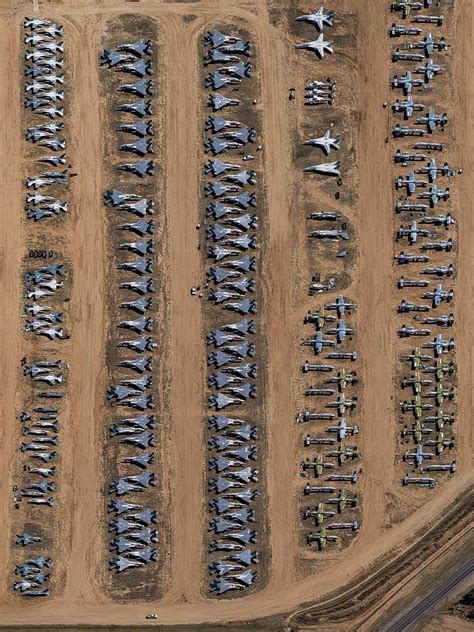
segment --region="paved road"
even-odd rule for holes
[[[432,591],[429,594],[413,603],[393,620],[389,625],[385,627],[383,632],[406,632],[410,626],[437,603],[451,592],[459,584],[470,575],[474,573],[474,559],[470,559],[446,578]]]

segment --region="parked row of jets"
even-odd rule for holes
[[[60,216],[68,211],[67,189],[70,181],[70,166],[65,151],[64,124],[62,120],[67,109],[67,95],[64,71],[65,66],[63,33],[63,26],[45,19],[27,17],[24,21],[25,65],[24,108],[31,111],[30,124],[25,133],[26,140],[34,144],[36,148],[41,148],[40,152],[35,151],[35,159],[45,171],[26,179],[26,187],[30,190],[26,197],[25,210],[27,219],[36,222]],[[48,194],[38,193],[39,189],[46,189]]]
[[[65,284],[67,282],[68,270],[64,263],[51,263],[47,265],[41,265],[33,269],[29,269],[24,276],[24,327],[25,331],[50,340],[64,340],[70,337],[64,326],[64,318]]]
[[[27,358],[23,358],[21,364],[23,376],[29,380],[30,391],[28,409],[22,410],[19,416],[22,440],[19,449],[22,457],[27,459],[22,468],[22,482],[13,486],[13,500],[15,508],[19,509],[24,502],[30,509],[34,508],[34,515],[28,515],[28,530],[15,537],[15,544],[22,547],[31,546],[39,558],[23,560],[23,564],[15,566],[15,575],[21,576],[15,578],[12,588],[24,597],[47,597],[51,594],[48,585],[51,575],[51,559],[45,557],[41,544],[43,540],[44,526],[48,524],[49,518],[43,512],[54,506],[56,491],[57,462],[59,454],[59,434],[62,422],[60,418],[62,401],[65,393],[64,388],[69,368],[68,364],[59,359],[36,359],[28,362]]]
[[[111,335],[116,350],[112,370],[113,381],[107,391],[107,400],[116,413],[108,429],[110,441],[119,451],[117,477],[110,481],[108,492],[111,498],[108,507],[110,542],[109,570],[119,573],[140,569],[157,560],[158,517],[155,505],[157,478],[154,466],[155,452],[155,433],[157,422],[155,397],[152,393],[154,375],[157,365],[155,354],[157,343],[154,336],[155,324],[153,317],[155,287],[154,282],[155,222],[151,218],[155,211],[155,202],[147,197],[145,183],[138,184],[142,178],[148,179],[154,177],[154,162],[148,158],[153,152],[153,122],[154,66],[152,57],[154,49],[152,41],[142,39],[132,42],[121,43],[114,49],[105,49],[100,57],[100,65],[116,75],[117,79],[125,75],[126,83],[114,83],[113,90],[124,99],[134,97],[134,101],[117,103],[113,109],[112,120],[119,120],[114,130],[118,137],[117,151],[139,156],[142,161],[119,164],[116,169],[127,173],[127,178],[120,177],[120,182],[125,183],[127,193],[115,188],[105,191],[104,202],[119,234],[125,236],[119,239],[114,252],[115,267],[119,272],[113,276],[120,297],[117,306],[118,317]]]
[[[360,527],[353,510],[358,507],[358,494],[349,488],[357,483],[358,475],[357,467],[360,456],[356,443],[359,427],[350,417],[358,412],[357,388],[359,379],[356,369],[358,357],[352,343],[356,331],[350,321],[357,305],[339,293],[334,301],[327,301],[317,309],[309,311],[303,323],[312,330],[301,342],[304,349],[312,349],[316,357],[312,362],[306,358],[301,368],[305,378],[315,377],[317,381],[308,382],[304,392],[309,406],[297,415],[296,422],[306,429],[301,437],[303,451],[308,454],[300,463],[300,477],[317,479],[304,485],[301,512],[307,545],[323,551],[329,544],[339,542],[341,529],[354,534]],[[323,242],[349,241],[350,236],[340,211],[313,211],[308,218],[318,226],[308,234],[310,238]],[[335,94],[335,83],[328,78],[327,82],[313,81],[305,85],[306,93],[305,104],[332,105]],[[324,156],[331,156],[339,152],[341,137],[328,128],[322,135],[304,139],[303,144],[314,148],[314,152]],[[332,26],[333,12],[320,8],[314,14],[296,17],[297,21],[313,24],[320,32],[324,25]],[[340,176],[340,161],[336,160],[305,167],[303,172],[336,177]],[[331,276],[327,283],[321,283],[319,275],[315,275],[309,288],[310,296],[335,291],[336,277]],[[336,256],[345,257],[348,251],[342,250]],[[312,48],[313,43],[297,48]]]
[[[261,432],[257,418],[258,389],[257,385],[258,365],[255,361],[258,348],[257,258],[258,221],[257,172],[253,169],[247,169],[244,162],[256,160],[258,130],[246,124],[240,116],[250,97],[239,96],[239,89],[251,81],[254,71],[252,42],[235,34],[209,30],[204,36],[204,67],[214,69],[205,76],[205,87],[214,91],[209,97],[208,105],[213,112],[231,105],[235,107],[233,119],[211,114],[204,123],[204,152],[211,157],[204,163],[204,173],[209,179],[204,188],[206,201],[205,238],[207,257],[211,264],[207,271],[207,298],[211,307],[208,321],[213,327],[207,334],[208,356],[208,407],[213,413],[208,418],[208,469],[209,558],[210,593],[221,594],[247,591],[257,579],[256,566],[259,562],[260,533],[256,523],[261,518],[260,493],[258,488]]]
[[[423,338],[429,340],[400,355],[402,368],[401,387],[408,397],[398,403],[404,462],[412,467],[412,472],[405,471],[402,484],[433,488],[438,480],[431,475],[436,472],[456,472],[456,461],[445,455],[456,446],[452,426],[456,419],[453,403],[456,395],[452,380],[456,369],[454,356],[455,342],[450,331],[456,321],[451,310],[455,296],[454,281],[456,274],[453,237],[446,235],[455,224],[453,209],[438,211],[450,202],[450,189],[446,182],[453,179],[457,170],[445,160],[437,162],[432,153],[445,151],[445,144],[440,137],[449,120],[446,113],[437,111],[430,103],[430,93],[448,72],[442,58],[449,45],[443,36],[433,35],[431,28],[440,29],[444,23],[444,15],[412,13],[428,7],[433,3],[406,1],[393,3],[391,8],[405,18],[411,15],[411,25],[393,23],[389,36],[399,42],[392,54],[393,63],[406,63],[405,72],[396,74],[392,81],[393,90],[403,90],[403,98],[398,97],[392,106],[393,115],[404,122],[397,122],[393,130],[393,138],[403,140],[417,137],[424,138],[411,147],[398,148],[394,157],[395,164],[406,171],[398,176],[395,182],[396,197],[395,212],[401,215],[402,223],[397,234],[397,242],[407,240],[408,246],[395,257],[399,265],[414,271],[409,276],[405,273],[398,277],[397,283],[401,296],[397,312],[405,318],[397,333],[400,338]]]
[[[50,583],[52,561],[47,555],[47,544],[44,540],[45,527],[52,519],[47,514],[54,505],[56,493],[56,463],[59,451],[60,411],[69,365],[61,360],[47,358],[42,351],[34,350],[35,359],[30,362],[24,357],[21,363],[22,373],[28,384],[27,395],[20,413],[21,437],[19,449],[23,462],[19,481],[15,483],[12,490],[15,510],[26,505],[24,520],[28,530],[16,535],[15,544],[22,547],[30,546],[33,554],[15,567],[13,589],[23,597],[48,597],[51,592]],[[68,187],[68,169],[64,139],[58,138],[64,124],[55,119],[63,119],[65,102],[63,26],[46,19],[27,16],[24,20],[24,105],[29,123],[25,136],[26,140],[41,148],[41,152],[36,152],[36,160],[46,171],[26,179],[27,192],[25,209],[27,219],[36,221],[57,216],[67,211],[68,204],[62,192]],[[37,344],[42,340],[52,341],[70,338],[64,327],[62,306],[68,272],[64,263],[46,262],[28,269],[24,277],[24,330],[34,335]],[[49,257],[45,250],[31,252],[33,257]],[[38,189],[48,187],[48,195],[37,193]],[[56,256],[51,250],[51,259]]]
[[[333,53],[333,40],[324,40],[324,32],[323,30],[325,26],[332,27],[334,14],[333,11],[327,11],[327,13],[322,5],[318,10],[310,14],[302,15],[295,18],[299,22],[304,23],[313,27],[320,33],[317,39],[299,44],[295,47],[298,49],[308,50],[314,53],[321,59],[325,56],[326,53]]]

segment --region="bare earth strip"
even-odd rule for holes
[[[19,101],[18,63],[19,49],[19,35],[15,18],[1,18],[0,23],[0,75],[2,79],[2,89],[0,93],[0,111],[2,123],[0,133],[0,153],[2,157],[0,168],[0,189],[1,199],[0,222],[0,304],[3,312],[0,324],[2,357],[1,370],[0,469],[1,491],[0,500],[0,599],[10,591],[7,585],[9,573],[9,548],[11,537],[9,526],[9,516],[12,509],[11,484],[11,474],[12,464],[18,449],[14,442],[15,412],[15,400],[21,353],[19,314],[20,278],[19,272],[23,253],[23,230],[21,224],[21,186],[20,125],[19,108],[11,106]],[[11,169],[11,164],[18,165],[18,169]]]
[[[392,323],[390,296],[392,284],[392,219],[390,167],[391,156],[384,140],[387,135],[387,111],[381,106],[389,97],[389,62],[386,50],[386,8],[375,2],[359,3],[359,25],[357,60],[359,88],[358,164],[360,183],[359,218],[360,281],[358,290],[360,339],[362,347],[363,365],[362,378],[364,382],[363,405],[364,416],[363,431],[367,436],[364,457],[363,500],[363,526],[354,547],[347,554],[351,559],[355,551],[366,551],[376,537],[380,537],[385,525],[385,512],[384,493],[393,480],[392,421],[392,370],[394,359],[395,328]]]
[[[474,403],[473,372],[474,350],[474,330],[473,325],[474,303],[474,219],[473,215],[474,193],[474,185],[472,175],[474,167],[474,121],[473,117],[474,87],[471,69],[474,63],[474,53],[472,45],[472,32],[474,21],[474,8],[472,3],[462,3],[462,11],[458,11],[455,30],[456,38],[455,76],[452,82],[454,89],[453,101],[457,103],[456,124],[457,147],[456,166],[463,168],[463,175],[458,176],[455,183],[460,203],[458,212],[459,222],[459,251],[456,302],[456,357],[458,368],[459,398],[458,446],[459,460],[463,470],[468,469],[472,463],[473,430],[472,415]]]
[[[102,422],[97,412],[104,397],[105,387],[104,345],[105,339],[104,308],[104,226],[101,196],[101,130],[97,72],[96,29],[93,17],[65,25],[74,39],[74,46],[71,51],[74,71],[74,106],[71,114],[73,166],[77,173],[74,204],[76,211],[71,237],[71,257],[74,275],[71,302],[71,327],[73,331],[70,386],[68,397],[71,405],[72,445],[72,476],[68,514],[72,519],[72,524],[67,577],[64,597],[65,601],[97,600],[94,585],[102,544],[99,518],[101,509],[101,472],[99,452],[99,432]]]
[[[167,35],[168,64],[167,69],[168,109],[166,113],[167,175],[168,181],[167,198],[170,250],[169,264],[170,270],[171,375],[170,402],[171,418],[163,421],[168,437],[167,444],[170,472],[165,474],[170,480],[172,515],[172,551],[173,585],[165,600],[174,603],[198,600],[201,571],[201,546],[203,530],[202,484],[204,466],[202,402],[205,375],[201,312],[199,299],[190,295],[190,288],[200,281],[201,276],[196,225],[198,221],[198,198],[197,145],[199,138],[197,118],[200,105],[197,99],[197,80],[192,37],[179,16],[168,16],[164,22]],[[184,40],[188,42],[187,46],[181,45]]]

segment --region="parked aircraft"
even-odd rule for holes
[[[424,459],[431,459],[435,457],[435,454],[430,452],[423,452],[423,448],[421,444],[418,444],[414,452],[411,453],[407,450],[403,455],[403,460],[405,461],[409,460],[413,460],[414,467],[419,467],[423,463]]]
[[[154,134],[153,122],[150,120],[139,120],[138,122],[119,125],[116,130],[132,134],[141,138],[148,136],[153,136]],[[139,198],[135,195],[135,199]]]
[[[446,471],[453,473],[457,470],[456,461],[453,461],[449,464],[431,464],[421,468],[420,469],[421,472]]]
[[[302,15],[297,17],[295,21],[303,22],[311,24],[316,27],[319,32],[323,30],[324,25],[331,26],[333,25],[333,11],[329,11],[325,13],[323,5],[318,10],[310,14]]]
[[[422,393],[422,397],[435,399],[437,406],[442,405],[445,399],[453,399],[455,394],[454,388],[444,388],[443,382],[439,382],[435,390],[433,391],[428,391],[423,394]]]
[[[412,35],[419,36],[423,31],[420,27],[410,27],[402,25],[397,25],[393,23],[389,32],[390,37],[397,37],[405,35]]]
[[[447,200],[450,196],[450,192],[448,186],[444,189],[440,189],[433,183],[429,191],[418,194],[418,198],[423,199],[428,198],[430,202],[430,206],[433,207],[441,200]]]
[[[305,140],[303,144],[308,145],[316,146],[321,148],[326,155],[328,155],[332,149],[339,150],[340,136],[331,137],[330,130],[327,130],[322,137]]]
[[[320,354],[323,350],[323,348],[327,346],[331,347],[335,347],[336,343],[330,339],[324,338],[322,331],[318,331],[314,338],[306,339],[302,339],[302,344],[306,346],[313,346],[314,350],[316,354]]]
[[[434,308],[440,305],[442,301],[451,302],[454,297],[454,289],[447,290],[443,290],[442,284],[437,284],[434,291],[430,291],[426,292],[422,295],[422,298],[427,298],[432,299]]]
[[[146,75],[153,75],[154,69],[153,62],[149,60],[145,62],[143,59],[141,59],[132,63],[124,63],[122,62],[116,66],[115,70],[118,72],[129,73],[142,78]]]
[[[404,166],[408,166],[409,162],[421,161],[426,159],[428,157],[424,154],[419,153],[417,154],[411,154],[408,152],[403,152],[398,148],[394,158],[395,163],[400,163]]]
[[[145,177],[145,175],[149,175],[153,176],[155,172],[155,165],[154,161],[143,160],[139,162],[133,163],[123,163],[117,166],[116,169],[126,171],[134,174],[141,178]]]
[[[341,393],[336,400],[328,402],[325,406],[331,408],[337,408],[338,412],[341,417],[345,414],[346,410],[353,410],[356,406],[356,398],[352,399],[346,397],[344,393]]]
[[[418,236],[425,237],[435,237],[436,233],[423,229],[417,227],[417,222],[414,220],[409,227],[405,228],[401,225],[397,235],[397,238],[409,237],[408,238],[410,244],[416,244]]]
[[[355,309],[356,309],[357,305],[348,301],[344,299],[343,295],[339,295],[335,303],[328,303],[324,305],[325,309],[330,310],[336,310],[339,318],[343,317],[346,312],[350,312]]]
[[[416,395],[414,399],[410,402],[405,401],[400,404],[403,413],[407,412],[412,411],[414,415],[415,419],[419,419],[421,416],[423,410],[429,410],[434,407],[430,404],[426,403],[422,403],[419,395]]]
[[[402,18],[406,18],[410,14],[412,9],[415,10],[419,10],[423,8],[423,2],[416,2],[412,0],[398,0],[391,4],[391,11],[402,11]]]
[[[431,182],[438,178],[438,174],[446,177],[450,177],[455,175],[455,170],[449,166],[446,161],[442,166],[438,167],[434,158],[429,161],[429,162],[426,166],[420,167],[414,173],[427,173]]]
[[[33,543],[40,542],[41,540],[40,536],[35,536],[31,535],[26,532],[25,532],[20,535],[16,535],[15,543],[16,545],[21,544],[23,547]]]
[[[340,239],[345,240],[349,240],[349,234],[346,230],[330,229],[325,230],[315,230],[310,232],[309,235],[310,237],[324,240],[338,240]],[[318,291],[318,285],[316,284],[311,285],[315,289],[312,291]],[[332,286],[328,286],[329,288]]]
[[[408,196],[415,192],[417,187],[424,187],[429,183],[425,180],[417,180],[413,169],[405,179],[402,175],[398,177],[395,183],[396,188],[406,187]]]
[[[207,31],[203,38],[204,44],[213,48],[221,48],[222,45],[235,44],[242,41],[240,37],[225,34],[216,30],[215,31]]]
[[[309,532],[307,536],[307,544],[310,545],[314,540],[318,543],[320,550],[324,550],[327,546],[327,542],[332,542],[337,541],[338,537],[334,535],[328,535],[325,528],[321,528],[319,532],[315,534]]]
[[[412,386],[415,395],[420,394],[423,386],[429,386],[433,382],[430,380],[423,380],[420,375],[419,371],[415,371],[415,373],[410,377],[406,377],[402,380],[401,385],[403,389],[408,386]]]
[[[325,326],[326,322],[331,322],[337,319],[333,316],[327,315],[325,312],[325,307],[321,307],[320,309],[314,312],[310,311],[308,313],[304,320],[304,323],[310,323],[314,324],[317,330],[321,330]]]
[[[317,507],[307,507],[302,513],[302,517],[304,520],[310,518],[314,518],[315,524],[319,526],[323,523],[326,518],[330,518],[336,515],[335,511],[325,510],[324,503],[320,502]]]
[[[339,513],[342,513],[347,506],[353,507],[357,507],[357,494],[351,497],[347,496],[347,489],[339,489],[339,496],[327,499],[326,502],[329,504],[336,504]]]
[[[417,119],[417,123],[426,124],[429,134],[433,133],[438,125],[443,128],[445,124],[446,125],[448,121],[446,113],[440,114],[435,114],[434,108],[430,107],[428,111],[428,114]]]
[[[340,319],[336,327],[332,327],[328,328],[326,333],[330,335],[336,335],[338,343],[342,343],[345,339],[347,335],[353,335],[355,332],[355,330],[346,326],[344,319]]]
[[[451,340],[444,339],[441,333],[436,335],[436,336],[433,342],[426,343],[424,346],[426,348],[430,348],[434,349],[436,358],[442,354],[454,350],[455,345],[454,338],[449,339]]]
[[[352,385],[357,384],[358,380],[357,375],[355,372],[350,373],[346,373],[346,370],[344,368],[339,371],[338,375],[329,377],[326,381],[326,383],[337,383],[341,391],[344,390],[347,384],[351,384]]]
[[[319,164],[310,166],[303,169],[303,172],[308,173],[317,173],[322,175],[339,176],[340,174],[340,161],[333,161],[335,162],[323,163]]]
[[[337,426],[331,425],[327,427],[326,431],[330,433],[337,433],[338,440],[342,441],[348,434],[352,436],[359,433],[359,429],[357,425],[349,426],[347,424],[346,418],[342,417],[339,422]]]
[[[317,455],[311,460],[308,458],[300,463],[300,466],[303,472],[309,469],[312,469],[315,477],[318,477],[322,475],[324,469],[330,469],[334,468],[334,464],[330,462],[325,462],[324,459],[323,454],[317,452]]]
[[[403,138],[409,136],[423,136],[426,134],[426,130],[422,128],[418,128],[406,126],[401,126],[398,124],[396,124],[392,131],[393,137],[396,138]]]
[[[151,40],[140,39],[134,42],[123,44],[117,46],[117,51],[124,51],[130,53],[135,56],[140,58],[144,55],[152,56],[153,52],[153,44]]]
[[[210,94],[207,104],[208,106],[212,107],[214,112],[218,111],[226,107],[239,105],[241,101],[238,99],[225,97],[225,96],[218,93],[215,94]]]
[[[405,101],[401,101],[397,100],[393,106],[393,112],[403,112],[405,119],[408,119],[413,115],[414,111],[419,111],[424,110],[425,106],[423,103],[413,103],[413,97],[410,95]]]
[[[404,49],[405,48],[409,50],[414,49],[423,49],[426,57],[431,57],[434,51],[434,47],[437,47],[438,51],[442,51],[447,49],[447,45],[445,41],[444,37],[442,37],[437,41],[433,39],[432,33],[427,33],[424,39],[416,42],[404,45]]]
[[[429,434],[435,431],[424,426],[421,420],[417,419],[410,429],[406,426],[404,428],[401,433],[401,437],[405,437],[409,434],[413,434],[413,438],[416,443],[420,443],[422,440],[424,434]]]
[[[431,58],[422,66],[415,66],[414,72],[418,74],[423,74],[425,82],[429,82],[431,80],[439,73],[443,72],[444,70],[442,67],[434,63]]]
[[[412,22],[433,23],[437,25],[438,26],[442,26],[444,20],[444,16],[442,15],[437,14],[435,15],[419,15],[415,16],[412,18]]]
[[[440,382],[445,374],[452,374],[454,371],[454,363],[452,362],[447,363],[443,363],[441,358],[438,358],[433,366],[423,366],[423,373],[430,373],[435,374],[437,380]]]
[[[451,251],[453,246],[453,242],[451,238],[447,240],[440,240],[436,242],[427,242],[420,246],[420,250],[423,252],[430,250],[433,250],[438,252],[442,251],[449,252]],[[423,260],[425,261],[429,261],[429,258]]]
[[[348,458],[353,459],[357,459],[359,455],[356,445],[352,448],[348,447],[342,442],[336,450],[332,450],[326,453],[326,456],[333,458],[337,458],[339,465],[343,465]]]
[[[405,95],[411,93],[413,87],[423,86],[423,80],[419,79],[413,79],[410,71],[408,69],[405,75],[399,76],[394,75],[392,83],[393,88],[402,88]]]

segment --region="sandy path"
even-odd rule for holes
[[[18,272],[23,251],[23,230],[21,224],[21,160],[19,140],[21,133],[19,108],[11,106],[19,102],[19,89],[17,67],[17,61],[19,53],[19,37],[14,19],[1,18],[0,23],[0,74],[3,79],[0,94],[0,112],[2,123],[0,134],[0,151],[2,158],[0,166],[0,189],[2,204],[0,215],[0,303],[2,307],[2,317],[0,321],[0,329],[2,356],[1,371],[2,394],[1,399],[0,444],[0,479],[2,483],[2,492],[0,498],[0,598],[10,588],[6,586],[9,573],[9,545],[10,541],[9,516],[12,506],[10,492],[12,463],[17,453],[17,447],[14,443],[15,413],[15,400],[22,340],[20,332],[19,317],[20,276]],[[20,166],[16,170],[10,168],[12,164]]]
[[[463,472],[472,468],[472,441],[473,437],[472,414],[474,404],[473,373],[474,349],[473,315],[474,311],[474,220],[473,216],[474,188],[472,175],[474,166],[474,121],[473,117],[474,85],[471,72],[474,62],[474,53],[472,45],[472,28],[474,17],[474,8],[472,3],[466,3],[462,13],[458,11],[456,24],[455,61],[455,78],[453,82],[455,97],[458,107],[456,123],[457,141],[456,165],[463,168],[464,174],[456,177],[454,185],[459,201],[457,216],[459,223],[458,237],[459,241],[458,270],[455,307],[456,327],[456,354],[459,398],[458,405],[457,439],[458,461]]]
[[[200,554],[204,527],[203,518],[204,514],[202,485],[204,468],[202,401],[206,371],[204,366],[205,352],[202,334],[201,308],[198,296],[190,296],[190,288],[200,282],[201,276],[197,226],[198,220],[198,141],[200,134],[198,127],[198,115],[201,105],[197,100],[197,85],[195,47],[181,46],[184,39],[193,43],[179,16],[168,16],[166,20],[167,49],[170,53],[167,58],[168,93],[167,110],[167,209],[169,226],[170,314],[171,343],[170,352],[171,370],[170,403],[171,418],[162,422],[167,424],[169,455],[172,515],[172,585],[165,601],[194,601],[198,598],[202,566]]]
[[[68,397],[72,413],[70,421],[72,428],[72,463],[66,464],[73,469],[69,492],[69,507],[64,508],[72,523],[68,569],[69,567],[63,599],[79,602],[92,596],[98,564],[102,557],[103,544],[99,527],[102,508],[100,489],[101,471],[98,432],[103,420],[96,412],[101,410],[105,387],[104,364],[105,352],[104,293],[105,283],[104,255],[104,232],[100,159],[102,154],[98,91],[96,31],[92,19],[66,25],[75,43],[69,53],[75,76],[72,88],[74,101],[70,119],[72,127],[71,155],[74,170],[79,172],[74,184],[74,226],[65,228],[71,230],[71,246],[70,255],[73,267],[73,287],[70,305],[70,317],[72,336],[70,383]]]
[[[374,537],[379,537],[385,521],[384,492],[391,483],[394,457],[392,450],[392,368],[394,361],[394,344],[395,338],[390,297],[392,282],[392,221],[390,163],[389,146],[383,143],[387,133],[387,110],[383,109],[382,103],[389,98],[389,66],[386,27],[386,12],[373,2],[359,4],[358,65],[359,96],[358,157],[359,180],[358,241],[360,256],[360,279],[357,292],[359,308],[359,333],[363,366],[363,412],[362,431],[365,436],[365,448],[363,456],[362,501],[363,526],[351,552],[367,550]]]
[[[289,198],[288,175],[291,158],[286,107],[286,47],[283,41],[278,41],[268,24],[264,2],[259,2],[260,11],[255,26],[260,33],[260,61],[262,69],[262,106],[264,121],[265,181],[267,192],[267,214],[268,235],[261,267],[264,291],[264,327],[266,351],[268,355],[268,376],[266,386],[267,413],[266,424],[268,441],[267,476],[267,492],[269,500],[268,516],[271,529],[270,536],[272,563],[270,586],[272,590],[282,590],[293,582],[295,557],[289,551],[294,551],[296,543],[295,524],[297,514],[293,496],[296,433],[292,421],[294,417],[291,387],[292,383],[292,364],[289,360],[294,352],[291,332],[294,331],[296,317],[291,308],[293,282],[292,275],[293,256],[292,245],[292,209]]]

